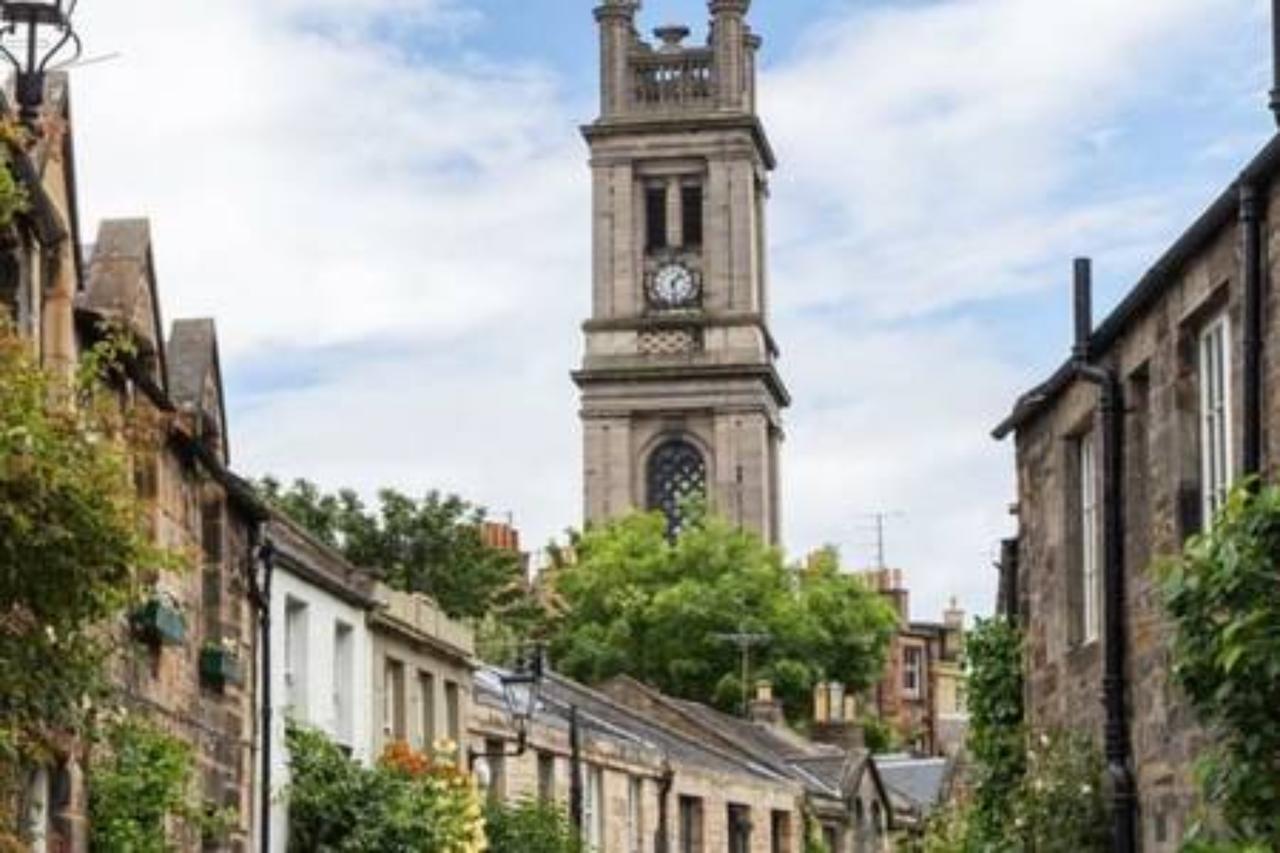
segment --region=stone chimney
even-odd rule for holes
[[[944,627],[945,633],[943,654],[945,659],[956,659],[963,655],[966,611],[958,605],[958,600],[953,596],[950,601],[950,605],[944,612]]]
[[[858,704],[855,696],[846,692],[845,685],[831,682],[818,684],[814,689],[814,719],[811,734],[812,741],[837,746],[846,750],[859,749],[865,747],[865,734],[859,718]]]
[[[748,709],[748,719],[752,722],[770,726],[779,726],[785,724],[785,716],[782,704],[774,695],[772,682],[766,680],[759,680],[756,685],[755,697],[750,703]]]

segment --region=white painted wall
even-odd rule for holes
[[[272,632],[270,648],[273,714],[271,736],[272,765],[271,850],[284,852],[287,844],[287,805],[282,794],[289,782],[285,724],[288,716],[322,731],[335,740],[349,746],[355,759],[368,763],[372,735],[368,698],[372,691],[371,666],[372,654],[365,612],[277,566],[273,581],[271,608]],[[335,637],[339,623],[349,628],[350,695],[347,699],[350,731],[342,737],[334,697],[339,678],[335,666]],[[302,605],[305,616],[302,647],[291,655],[301,662],[301,672],[291,673],[285,647],[290,643],[288,610],[291,604]],[[290,696],[297,696],[299,707],[290,707]]]

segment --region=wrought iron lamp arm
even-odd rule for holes
[[[528,751],[528,741],[527,732],[522,730],[517,732],[517,745],[514,751],[501,750],[491,752],[468,748],[468,769],[473,772],[476,764],[479,759],[506,758],[515,758],[523,756]]]

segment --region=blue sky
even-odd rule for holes
[[[153,219],[166,316],[216,316],[224,350],[235,465],[247,473],[310,477],[329,487],[451,489],[512,517],[535,545],[580,520],[577,403],[567,374],[581,356],[578,325],[588,309],[588,174],[577,126],[594,118],[597,40],[588,0],[222,0],[217,4],[115,0],[84,6],[80,28],[92,54],[120,51],[123,58],[75,72],[85,218],[143,214]],[[1098,313],[1110,307],[1270,136],[1267,5],[1263,0],[917,0],[756,0],[750,20],[764,39],[761,110],[781,159],[769,208],[776,333],[794,398],[784,459],[785,536],[793,556],[834,541],[853,567],[872,558],[865,513],[893,510],[887,556],[911,578],[917,618],[934,618],[951,594],[975,611],[989,610],[994,590],[987,558],[1012,527],[1005,510],[1014,493],[1010,451],[987,437],[1016,396],[1066,355],[1070,259],[1083,253],[1097,257]],[[704,0],[646,0],[643,27],[683,20],[701,34],[707,15]]]

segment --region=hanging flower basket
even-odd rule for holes
[[[222,689],[228,685],[238,685],[242,683],[243,674],[240,660],[234,651],[223,645],[207,645],[201,650],[200,663],[200,676],[203,684],[216,689]]]
[[[150,600],[133,612],[130,621],[135,637],[151,645],[180,645],[186,640],[186,625],[184,616],[176,606],[158,597]]]

